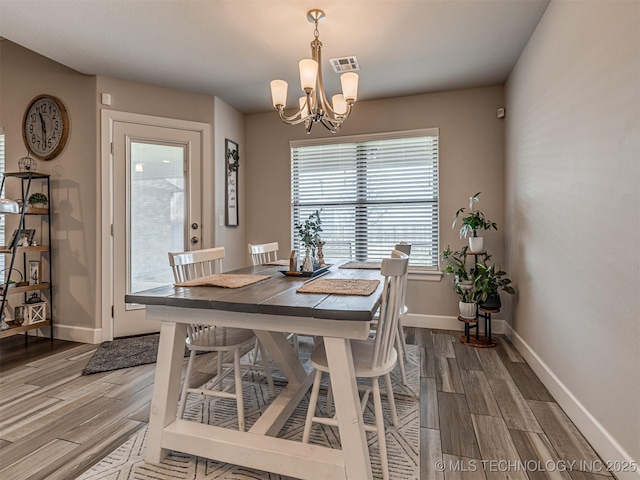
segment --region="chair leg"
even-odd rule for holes
[[[237,407],[238,421],[239,431],[244,432],[245,428],[244,408],[243,403],[243,395],[242,374],[240,364],[240,352],[237,348],[234,352],[234,371],[235,391]]]
[[[379,383],[378,382],[378,377],[372,379],[373,391],[373,395],[375,414],[377,432],[380,458],[383,480],[389,480],[389,470],[385,435],[384,420],[382,410],[382,406]]]
[[[409,361],[408,355],[407,353],[406,338],[403,327],[402,321],[402,317],[401,316],[398,320],[397,329],[402,347],[403,357],[405,361]]]
[[[191,377],[193,367],[196,355],[196,350],[191,350],[188,363],[187,368],[183,382],[183,384],[180,401],[179,403],[178,418],[182,419],[185,410],[188,391],[190,387]]]
[[[309,401],[309,404],[305,424],[302,441],[304,443],[308,443],[312,426],[313,419],[318,400],[320,385],[321,381],[322,371],[316,370],[314,381]]]
[[[406,386],[407,384],[406,371],[404,361],[405,363],[405,357],[404,353],[406,350],[406,346],[403,346],[401,338],[401,334],[400,331],[397,331],[396,340],[396,349],[398,353],[398,357],[397,359],[398,365],[400,369],[402,384]]]
[[[258,358],[258,350],[259,352],[260,343],[258,339],[256,338],[255,342],[254,347],[251,352],[251,363],[252,365],[256,365]]]
[[[223,372],[223,370],[224,352],[218,351],[217,354],[217,375],[219,379]],[[220,389],[221,387],[221,383],[222,382],[218,383],[214,387],[214,389]]]
[[[262,343],[258,343],[259,347],[260,354],[262,359],[263,369],[266,376],[270,391],[271,395],[275,397],[275,390],[271,372],[270,366],[266,352],[266,351]],[[256,353],[257,356],[257,350]]]
[[[387,397],[391,414],[392,419],[392,423],[396,428],[398,425],[398,419],[393,390],[392,388],[391,377],[388,372],[385,376],[385,382],[387,394]]]

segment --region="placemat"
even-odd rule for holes
[[[381,269],[381,261],[351,261],[347,263],[338,268],[345,269]]]
[[[271,278],[271,275],[238,274],[215,274],[175,284],[177,286],[189,287],[200,286],[231,288],[239,288]]]
[[[281,260],[277,260],[268,262],[263,265],[283,266],[288,266],[290,265],[290,261],[287,259],[283,259]]]
[[[327,294],[350,295],[367,296],[372,294],[376,289],[381,281],[377,280],[354,279],[318,279],[305,284],[296,291],[299,293],[322,293]]]

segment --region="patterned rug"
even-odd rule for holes
[[[288,480],[289,477],[176,452],[172,452],[161,464],[151,464],[144,461],[147,427],[144,427],[121,446],[80,476],[79,480]],[[386,428],[386,438],[391,478],[395,480],[419,480],[419,390],[420,386],[419,369],[419,348],[408,344],[409,361],[406,366],[407,386],[402,385],[398,366],[392,373],[392,379],[399,421],[399,427],[393,427],[387,421],[390,417],[387,404],[383,397],[383,403]],[[189,395],[184,419],[237,429],[235,400]],[[268,406],[271,398],[266,380],[260,372],[246,374],[243,388],[247,429],[251,427]],[[277,437],[300,441],[302,436],[308,403],[308,393]],[[337,428],[314,424],[311,435],[310,443],[330,447],[341,448]],[[380,467],[378,444],[375,433],[367,433],[368,443],[374,478],[382,478]],[[308,360],[312,346],[308,337],[300,337],[300,352],[305,361],[307,371],[311,370]],[[287,382],[273,363],[272,370],[277,395]],[[365,423],[373,424],[375,419],[371,400],[364,414]],[[324,374],[319,404],[324,407],[323,391],[326,385],[327,378]],[[384,395],[384,382],[379,382]]]

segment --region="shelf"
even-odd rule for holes
[[[42,283],[34,285],[23,286],[17,287],[9,287],[7,294],[11,295],[19,293],[23,293],[33,291],[38,291],[47,290],[51,288],[51,283],[45,282],[47,283]],[[0,291],[0,295],[4,293],[3,287]]]
[[[51,325],[51,320],[49,319],[42,322],[35,323],[30,325],[23,325],[10,328],[6,330],[0,331],[0,339],[28,331],[32,330],[46,327]]]
[[[39,245],[37,246],[21,247],[17,247],[17,253],[35,252],[49,252],[49,245]],[[14,254],[13,250],[6,246],[0,246],[0,254]]]
[[[27,206],[25,210],[25,214],[28,215],[48,215],[49,213],[49,209],[40,207]]]
[[[27,172],[5,172],[4,175],[6,177],[14,177],[24,179],[30,179],[28,178],[37,179],[45,179],[50,177],[51,175],[33,171]]]

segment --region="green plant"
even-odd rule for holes
[[[471,280],[472,272],[467,270],[465,259],[466,253],[468,249],[468,246],[463,246],[461,250],[456,251],[452,251],[448,245],[442,252],[441,255],[442,260],[447,262],[447,264],[442,271],[444,273],[448,275],[453,273],[455,275],[456,281],[466,281]]]
[[[478,197],[481,192],[477,192],[474,196],[470,197],[469,206],[469,211],[466,211],[466,207],[462,207],[456,211],[452,227],[454,229],[459,219],[463,223],[460,232],[460,238],[467,237],[467,235],[471,233],[473,237],[477,236],[478,230],[488,230],[492,228],[497,230],[497,224],[486,219],[485,215],[480,211],[474,210],[474,204],[479,201]]]
[[[480,292],[476,291],[474,288],[468,289],[461,288],[459,284],[455,283],[454,288],[459,297],[460,301],[467,303],[474,303],[480,301],[481,297]]]
[[[474,289],[479,295],[478,301],[485,301],[488,297],[498,296],[500,291],[510,294],[515,294],[515,290],[511,285],[511,280],[505,276],[508,274],[503,270],[493,264],[489,265],[483,262],[475,265],[476,274],[474,281]]]
[[[48,203],[48,199],[46,195],[42,193],[38,192],[31,194],[28,199],[28,203],[32,205],[39,204],[47,205]]]
[[[319,233],[322,232],[320,213],[320,209],[310,214],[307,220],[302,223],[296,223],[295,227],[305,247],[315,248],[321,241]]]

